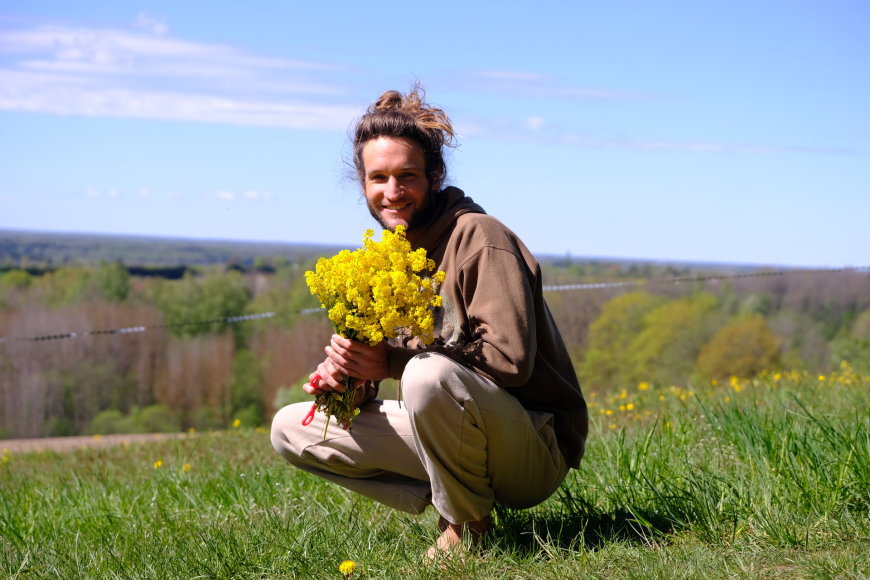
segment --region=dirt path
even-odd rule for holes
[[[117,445],[123,443],[129,443],[142,442],[189,436],[185,433],[153,433],[149,434],[122,434],[41,438],[0,440],[0,452],[6,452],[14,454],[45,450],[49,450],[62,452],[85,447],[106,446]]]

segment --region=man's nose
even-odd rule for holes
[[[388,197],[394,198],[400,196],[402,192],[399,182],[395,177],[392,176],[388,178],[384,194]]]

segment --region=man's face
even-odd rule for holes
[[[425,159],[421,147],[414,141],[404,138],[379,137],[366,143],[363,147],[361,155],[364,169],[363,188],[370,214],[385,228],[393,231],[397,225],[405,225],[409,231],[428,222],[431,209],[430,183],[425,173]]]

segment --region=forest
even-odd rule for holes
[[[0,438],[12,438],[136,432],[221,429],[233,423],[255,426],[267,423],[278,406],[308,397],[298,388],[320,359],[331,329],[302,278],[319,255],[332,255],[332,248],[227,244],[218,252],[214,243],[179,242],[178,247],[124,239],[65,245],[61,238],[25,240],[17,233],[0,238],[0,360]],[[541,258],[548,303],[571,352],[584,392],[606,395],[644,383],[664,386],[720,383],[790,370],[809,370],[821,376],[845,366],[870,376],[870,273],[863,271],[770,270],[743,266],[648,263],[568,258]],[[227,318],[267,313],[271,316],[230,322]],[[138,332],[108,332],[141,327]]]

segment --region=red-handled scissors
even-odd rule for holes
[[[317,407],[317,403],[315,402],[308,413],[302,421],[302,425],[305,426],[309,425],[313,420]],[[322,379],[319,375],[314,375],[310,382],[313,387],[318,388],[320,383]]]

